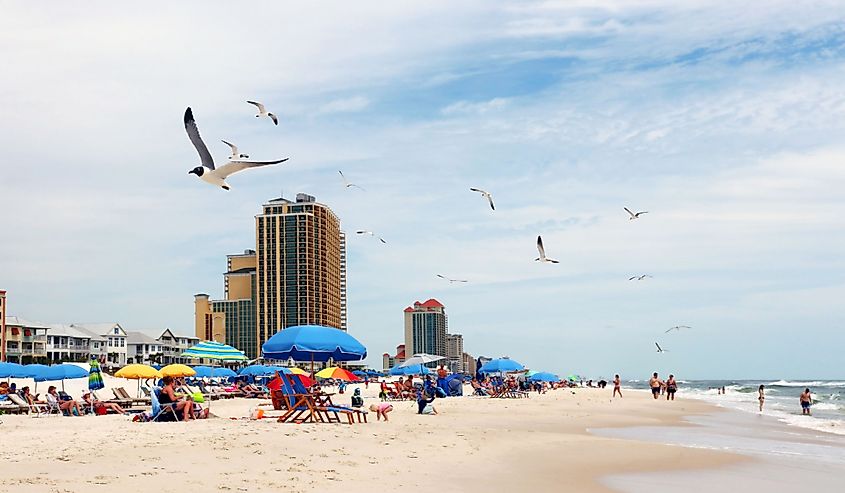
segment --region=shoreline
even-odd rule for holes
[[[687,470],[714,470],[751,461],[743,455],[635,440],[597,436],[591,430],[640,427],[686,427],[684,417],[723,412],[715,406],[691,399],[653,402],[650,396],[628,389],[623,399],[610,400],[610,390],[562,389],[524,399],[449,398],[436,400],[440,416],[416,416],[414,402],[397,402],[389,423],[377,422],[354,426],[281,424],[269,419],[254,421],[235,419],[247,416],[257,400],[213,401],[212,411],[218,418],[188,423],[134,423],[116,416],[69,418],[3,417],[4,444],[23,444],[19,447],[0,446],[0,492],[68,491],[109,491],[154,488],[160,492],[192,490],[275,491],[281,488],[291,491],[371,491],[376,488],[426,488],[436,483],[439,491],[476,491],[484,487],[497,491],[509,486],[540,491],[618,492],[604,483],[606,475],[661,471],[666,467]],[[363,391],[367,405],[376,401],[377,389],[375,385]],[[345,402],[351,394],[351,385],[348,394],[335,396],[335,403]],[[177,477],[188,480],[172,483]]]

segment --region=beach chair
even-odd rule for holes
[[[112,393],[115,398],[113,399],[103,399],[98,396],[95,391],[90,392],[94,398],[105,403],[114,403],[118,405],[123,408],[130,408],[133,404],[133,399],[129,397],[123,397],[120,392],[116,389],[112,389]]]
[[[123,400],[129,400],[133,403],[138,403],[144,405],[150,405],[151,401],[150,397],[133,397],[128,393],[124,387],[117,387],[115,390],[116,394]]]
[[[363,409],[352,408],[352,407],[341,405],[335,405],[332,401],[330,396],[334,394],[311,394],[314,395],[315,403],[319,406],[328,409],[337,409],[335,412],[352,413],[357,417],[359,423],[362,422],[367,422],[367,411]],[[308,393],[307,390],[298,378],[291,378],[294,391],[298,393]],[[352,416],[347,414],[351,418]]]
[[[24,398],[17,394],[12,393],[8,395],[9,404],[3,407],[2,409],[18,413],[25,412],[29,414],[35,413],[34,417],[40,416],[42,412],[46,415],[47,408],[46,404],[32,405],[28,404]]]
[[[310,393],[295,379],[284,373],[279,376],[281,384],[279,391],[274,392],[275,401],[285,412],[278,418],[278,422],[303,423],[341,423],[340,415],[346,416],[348,424],[354,424],[353,412],[339,407],[319,405],[314,395]],[[300,384],[300,390],[296,391],[294,387],[294,381]]]
[[[176,414],[176,407],[177,403],[173,403],[161,404],[159,400],[159,394],[161,390],[159,387],[152,390],[151,395],[152,417],[149,421],[166,422],[180,421],[179,420]]]

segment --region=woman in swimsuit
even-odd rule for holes
[[[674,376],[670,374],[666,382],[666,400],[674,400],[675,393],[677,389],[677,384]]]
[[[621,384],[620,375],[616,374],[613,381],[614,387],[613,392],[613,396],[614,398],[618,392],[620,398],[621,396],[622,398],[621,388]]]
[[[765,398],[764,391],[764,385],[760,385],[758,389],[759,413],[760,411],[762,414],[764,403]]]

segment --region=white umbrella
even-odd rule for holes
[[[398,366],[401,368],[415,365],[424,365],[428,363],[433,362],[439,361],[445,359],[445,357],[441,356],[424,353],[420,353],[412,355],[412,357],[406,360]]]

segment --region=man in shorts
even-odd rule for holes
[[[811,415],[810,408],[812,404],[812,396],[809,388],[805,388],[805,391],[801,394],[800,398],[800,402],[802,409],[802,415]]]
[[[656,400],[659,398],[661,391],[663,387],[663,383],[658,377],[658,373],[655,371],[649,381],[649,386],[651,390],[654,399]]]

